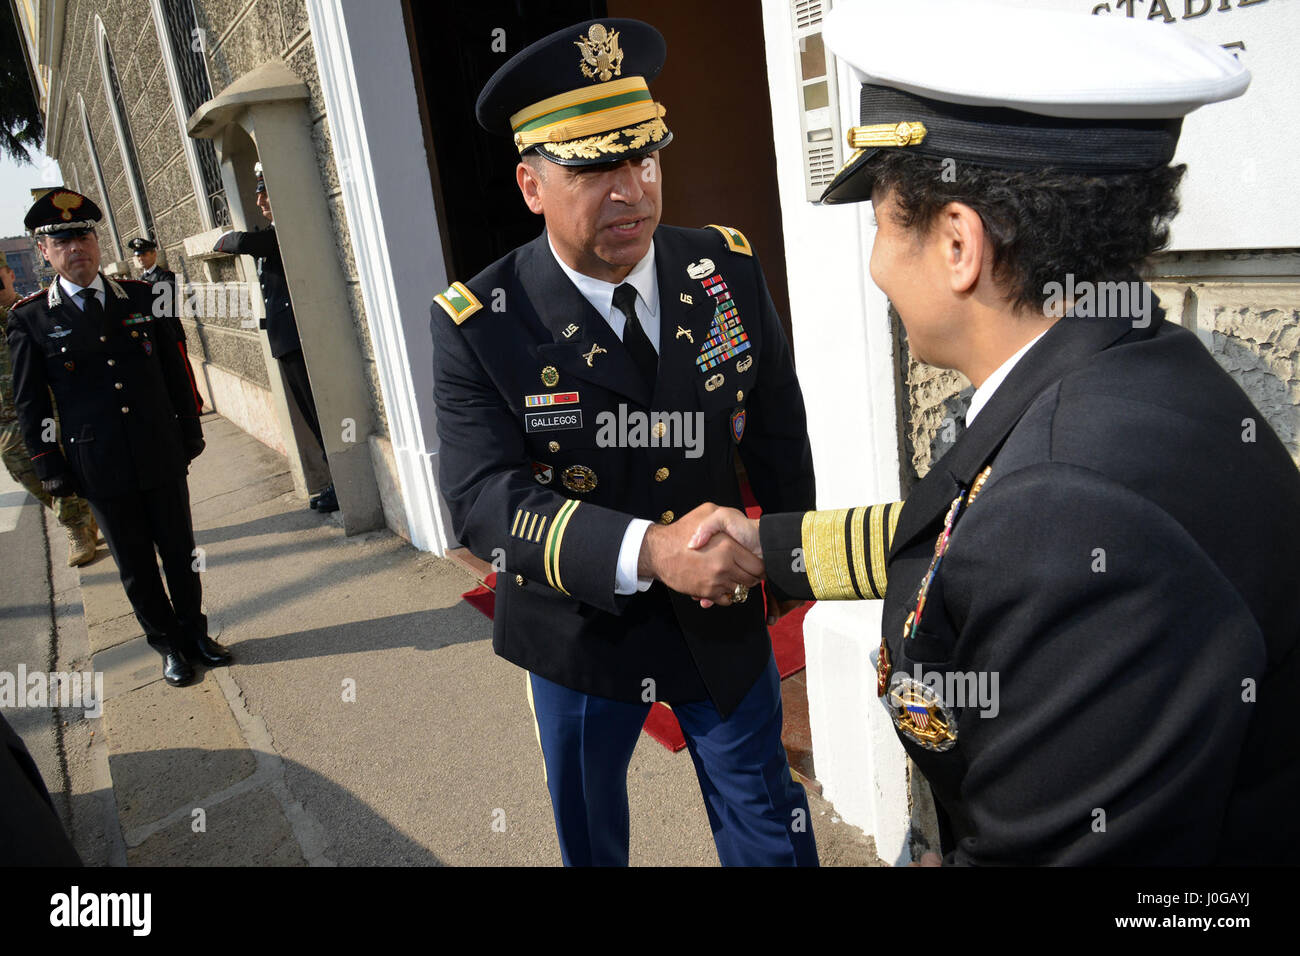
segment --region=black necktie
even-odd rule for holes
[[[99,301],[94,288],[86,288],[81,290],[77,294],[83,300],[83,312],[88,322],[95,331],[103,335],[107,333],[105,310]]]
[[[637,292],[634,286],[629,283],[624,283],[615,290],[612,303],[627,317],[622,341],[647,384],[653,388],[657,375],[658,356],[636,314],[635,304]]]

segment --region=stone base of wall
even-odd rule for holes
[[[281,455],[287,455],[287,450],[280,432],[270,391],[215,365],[190,358],[195,380],[207,408],[215,411]]]
[[[387,438],[372,434],[368,440],[385,521],[388,528],[408,542],[411,542],[411,532],[407,521],[404,501],[401,492],[396,462],[391,443]]]

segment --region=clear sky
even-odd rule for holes
[[[32,201],[30,189],[40,187],[50,187],[59,185],[63,182],[57,163],[42,152],[32,151],[32,165],[14,163],[7,155],[0,154],[0,238],[26,235],[22,220]]]

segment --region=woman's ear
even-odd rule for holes
[[[950,286],[953,292],[964,294],[973,290],[986,266],[984,259],[988,244],[982,219],[974,209],[960,202],[950,202],[940,211],[938,227],[935,231],[941,244],[941,251],[949,274]]]

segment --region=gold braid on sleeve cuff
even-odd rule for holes
[[[883,599],[887,586],[886,557],[902,506],[902,501],[859,508],[809,512],[804,515],[801,528],[803,553],[810,586],[815,598],[822,600]]]

